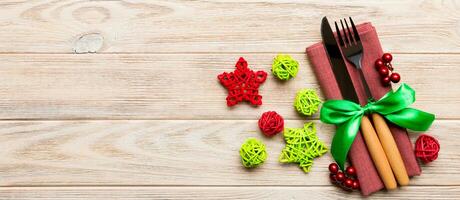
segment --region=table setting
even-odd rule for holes
[[[340,19],[340,23],[336,22],[334,33],[327,18],[323,16],[321,24],[322,41],[306,48],[306,53],[327,101],[322,103],[314,90],[299,91],[293,105],[301,115],[310,116],[318,111],[320,106],[320,121],[337,127],[329,150],[316,136],[315,124],[311,122],[305,124],[304,128],[285,128],[282,116],[274,111],[266,111],[259,120],[259,127],[268,138],[282,132],[287,146],[281,151],[279,163],[298,163],[305,173],[311,172],[314,158],[319,157],[330,151],[334,162],[329,165],[331,183],[349,192],[359,190],[364,197],[383,189],[390,191],[410,184],[410,177],[419,176],[423,173],[417,159],[426,160],[418,151],[422,148],[429,148],[428,152],[436,158],[440,148],[439,142],[431,136],[424,134],[420,137],[429,137],[434,143],[423,145],[417,142],[415,151],[406,129],[420,132],[427,131],[435,119],[435,115],[410,107],[415,101],[415,91],[405,83],[401,83],[397,89],[392,89],[392,85],[401,82],[401,76],[391,64],[393,57],[390,53],[383,53],[375,27],[369,22],[355,25],[352,17]],[[245,100],[255,107],[262,105],[262,96],[257,89],[267,80],[267,74],[264,70],[255,72],[249,68],[246,60],[240,56],[235,71],[218,75],[218,81],[228,89],[227,106],[232,107]],[[255,138],[248,138],[241,147],[240,154],[243,165],[247,168],[258,168],[267,160],[266,145]],[[279,80],[284,81],[295,78],[299,69],[298,62],[288,55],[278,55],[274,59],[271,71]]]
[[[460,199],[460,154],[458,150],[460,117],[460,69],[460,5],[457,0],[437,1],[379,1],[259,0],[163,1],[131,0],[97,1],[77,0],[56,1],[46,0],[26,1],[8,0],[0,2],[0,148],[0,199],[17,200],[50,199],[188,199],[192,200],[231,199],[277,200],[316,199]]]

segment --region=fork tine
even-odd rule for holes
[[[355,41],[358,42],[360,41],[360,38],[356,27],[351,17],[349,17],[352,28],[354,33]]]
[[[344,46],[343,38],[342,38],[339,27],[338,26],[337,22],[335,22],[335,25],[336,31],[339,41],[340,46]]]
[[[350,46],[349,39],[348,41],[348,36],[343,24],[342,19],[339,21],[341,22],[341,26],[343,31],[344,36],[346,45],[349,46]]]
[[[351,46],[353,42],[354,43],[353,35],[348,25],[348,23],[345,17],[344,19],[345,23],[348,33],[348,35],[350,40],[350,44]]]

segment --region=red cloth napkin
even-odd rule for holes
[[[369,23],[365,23],[357,26],[364,49],[364,53],[362,61],[365,77],[374,98],[379,99],[392,88],[382,86],[378,72],[374,67],[375,60],[380,57],[383,53],[375,28]],[[372,161],[361,134],[359,132],[349,152],[349,158],[352,164],[357,169],[357,174],[361,187],[361,191],[363,195],[368,195],[374,192],[381,190],[384,186]],[[332,70],[323,44],[319,42],[307,48],[306,52],[315,72],[316,76],[319,81],[321,88],[327,99],[342,99],[340,91]],[[413,147],[405,129],[389,123],[388,124],[399,149],[409,176],[421,175],[421,170],[417,162],[413,151]],[[366,104],[367,97],[366,97],[363,86],[361,83],[358,70],[346,61],[347,68],[357,92],[361,105]]]

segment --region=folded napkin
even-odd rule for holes
[[[374,67],[375,60],[380,57],[383,53],[375,28],[369,23],[365,23],[357,26],[364,50],[364,53],[362,61],[364,74],[372,94],[375,99],[379,99],[392,88],[382,86],[378,72]],[[381,190],[384,186],[373,163],[363,139],[361,133],[358,133],[349,152],[349,159],[357,171],[358,180],[360,181],[361,191],[363,195],[368,195],[374,192]],[[340,91],[332,70],[323,44],[319,42],[307,48],[306,52],[314,70],[321,87],[322,91],[325,95],[327,99],[342,99]],[[395,125],[388,123],[389,126],[400,152],[409,176],[421,175],[421,170],[416,160],[414,153],[412,144],[407,134],[406,130]],[[351,77],[361,105],[367,104],[367,98],[360,80],[359,71],[347,61],[347,69]]]

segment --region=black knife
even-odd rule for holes
[[[343,99],[352,101],[359,104],[359,100],[354,88],[351,78],[347,70],[346,64],[343,59],[338,45],[332,30],[330,26],[326,17],[323,17],[321,25],[321,32],[323,43],[325,47],[327,56],[328,55],[331,66],[333,72],[339,87],[340,91],[342,95]]]

